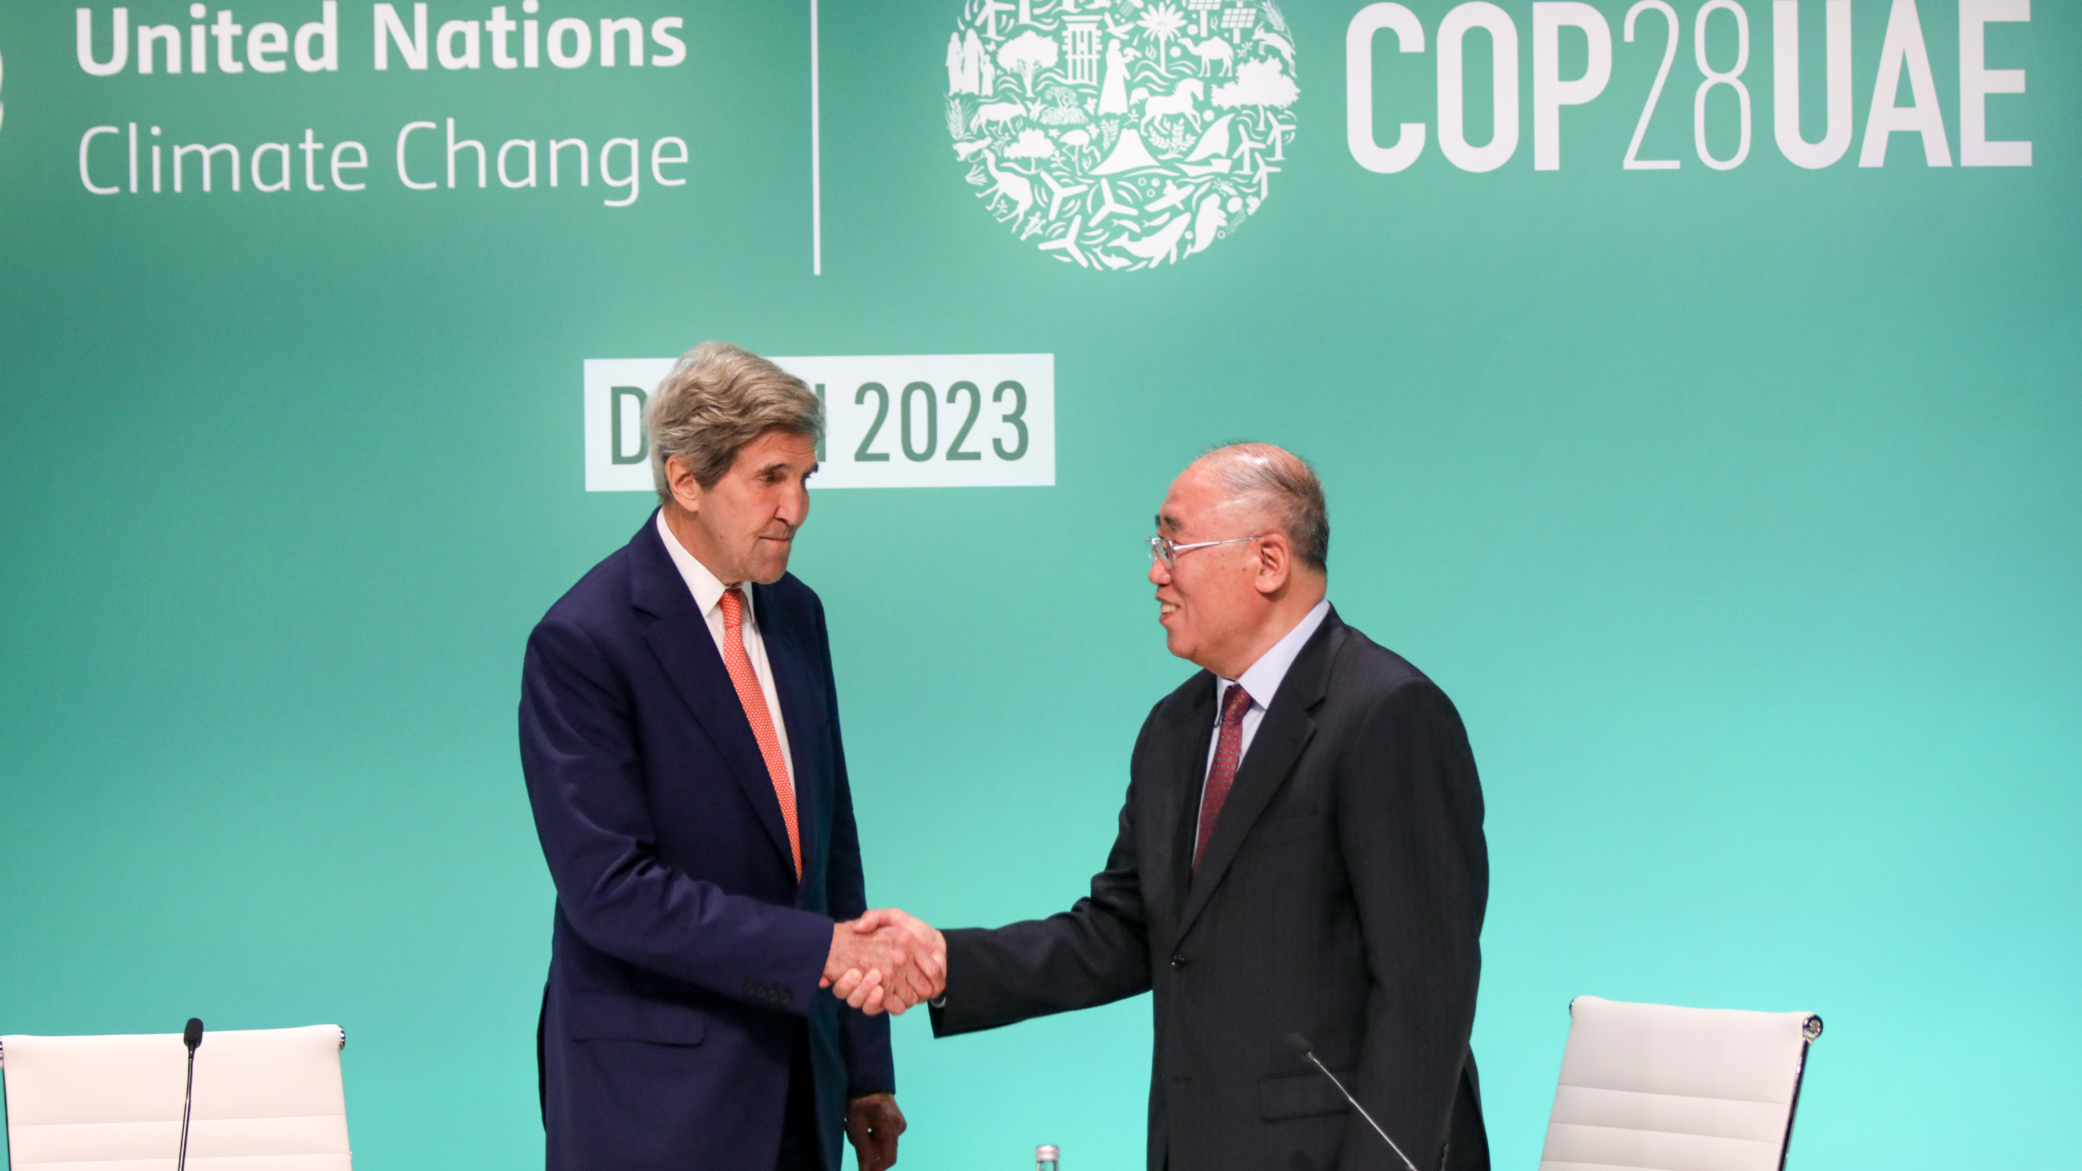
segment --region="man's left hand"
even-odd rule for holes
[[[883,1171],[896,1163],[898,1138],[908,1126],[892,1094],[876,1093],[852,1099],[848,1104],[846,1123],[849,1138],[856,1150],[860,1171]]]

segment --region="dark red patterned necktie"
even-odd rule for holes
[[[1252,700],[1240,685],[1231,685],[1224,694],[1219,724],[1219,733],[1212,760],[1205,782],[1199,817],[1196,844],[1193,861],[1196,868],[1205,849],[1234,779],[1242,754],[1242,720]]]

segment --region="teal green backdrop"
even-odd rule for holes
[[[1752,146],[1739,167],[1710,169],[1693,142],[1695,0],[1675,0],[1682,38],[1638,157],[1683,161],[1675,171],[1622,168],[1667,35],[1661,16],[1602,0],[1614,64],[1602,96],[1561,111],[1562,169],[1534,169],[1531,3],[1502,4],[1517,31],[1521,142],[1498,170],[1464,171],[1440,153],[1434,83],[1444,2],[1411,0],[1426,51],[1375,45],[1375,124],[1431,123],[1426,150],[1402,172],[1368,171],[1347,147],[1346,36],[1359,0],[1287,2],[1300,98],[1263,206],[1204,250],[1141,272],[1082,269],[996,223],[948,140],[946,53],[962,0],[826,0],[818,15],[821,238],[813,241],[809,0],[553,0],[551,17],[682,16],[682,65],[372,70],[370,5],[341,5],[338,71],[89,75],[77,61],[72,7],[0,1],[0,1034],[341,1024],[354,1154],[368,1170],[539,1167],[533,1036],[553,906],[516,763],[514,716],[523,638],[555,597],[645,520],[645,495],[584,491],[580,380],[586,358],[665,357],[712,336],[774,354],[1054,354],[1054,486],[820,491],[794,567],[828,605],[872,896],[946,925],[992,924],[1066,908],[1104,857],[1142,713],[1190,669],[1165,655],[1138,541],[1170,477],[1204,445],[1245,436],[1290,445],[1321,469],[1332,506],[1331,596],[1347,619],[1431,673],[1462,708],[1484,776],[1494,877],[1476,1041],[1498,1166],[1535,1166],[1574,995],[1822,1013],[1790,1160],[1800,1170],[2070,1165],[2082,1030],[2082,475],[2082,17],[2058,2],[1986,29],[1987,66],[2026,71],[2027,92],[1987,98],[1988,138],[2035,143],[2030,167],[1929,167],[1917,133],[1893,134],[1883,167],[1858,166],[1893,3],[1852,5],[1852,143],[1832,167],[1799,169],[1774,145],[1772,6],[1747,0]],[[906,1168],[1018,1169],[1052,1141],[1073,1171],[1127,1171],[1142,1160],[1149,1007],[1143,1000],[939,1044],[917,1014],[895,1022]],[[612,187],[475,188],[406,189],[392,166],[399,127],[451,118],[472,139],[684,139],[689,180],[611,208]],[[364,142],[366,190],[309,192],[297,147],[294,191],[196,192],[125,190],[128,124],[173,143]],[[1920,27],[1951,162],[1963,151],[1959,0],[1920,0]],[[1823,135],[1822,4],[1802,12],[1806,136]],[[1492,124],[1488,33],[1467,38],[1468,137]],[[1709,152],[1736,150],[1740,99],[1724,84],[1703,99]],[[240,23],[317,21],[317,0],[253,0]],[[190,24],[173,0],[135,0],[131,22]],[[1736,56],[1725,5],[1708,26],[1715,69]],[[1563,32],[1560,77],[1589,64],[1584,34]],[[94,55],[107,62],[110,6],[97,6]],[[488,10],[438,0],[433,25]],[[1163,5],[1114,0],[1124,25]]]

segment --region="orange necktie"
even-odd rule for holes
[[[778,736],[762,690],[745,648],[742,633],[744,600],[741,591],[732,587],[720,598],[725,621],[724,660],[767,767],[784,819],[797,878],[802,879],[802,860],[795,802]]]

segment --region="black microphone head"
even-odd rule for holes
[[[202,1040],[204,1029],[204,1023],[198,1018],[190,1018],[187,1022],[183,1036],[184,1045],[191,1052],[198,1048]]]
[[[1297,1032],[1287,1034],[1285,1039],[1288,1045],[1294,1049],[1297,1054],[1305,1059],[1312,1054],[1313,1046],[1309,1039]]]

